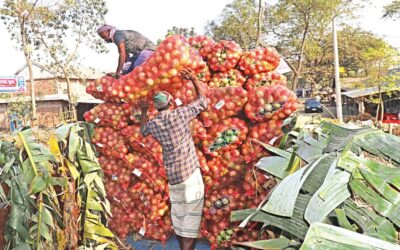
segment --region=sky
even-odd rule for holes
[[[106,16],[106,22],[115,26],[120,29],[129,29],[138,31],[155,42],[166,34],[167,30],[173,26],[190,28],[194,27],[197,34],[203,34],[206,25],[208,21],[218,18],[223,9],[231,0],[120,0],[106,0],[109,11]],[[385,20],[381,18],[384,5],[392,1],[390,0],[370,0],[370,4],[359,12],[359,17],[355,24],[382,37],[393,46],[400,48],[400,20],[397,21]],[[23,53],[16,49],[3,23],[0,23],[0,75],[12,75],[25,63]],[[105,72],[110,72],[115,71],[117,64],[118,56],[117,47],[113,44],[106,44],[110,52],[106,54],[97,54],[88,50],[81,51],[82,62],[84,66],[96,68]]]

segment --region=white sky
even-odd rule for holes
[[[120,29],[130,29],[138,31],[155,42],[166,34],[166,31],[174,26],[187,28],[194,27],[198,34],[204,34],[204,27],[208,21],[217,18],[227,3],[232,2],[228,0],[120,0],[108,0],[107,4],[109,11],[106,17],[106,22],[115,26]],[[393,46],[400,48],[400,20],[396,21],[382,20],[382,7],[392,0],[370,0],[370,4],[360,12],[360,17],[357,22],[362,28],[370,31],[384,38]],[[0,75],[10,75],[17,71],[24,63],[24,59],[23,54],[14,47],[9,34],[5,28],[3,23],[0,23]],[[106,72],[115,70],[118,56],[117,49],[114,44],[106,44],[110,52],[107,54],[98,54],[88,51],[83,51],[81,55],[85,66],[90,66]]]

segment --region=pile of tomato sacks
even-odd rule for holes
[[[165,243],[172,232],[167,180],[162,158],[162,147],[152,136],[142,137],[139,126],[141,111],[136,103],[141,97],[150,99],[155,92],[165,90],[172,94],[176,106],[185,105],[196,99],[196,92],[191,82],[180,77],[178,72],[183,68],[191,68],[206,85],[209,106],[191,124],[192,132],[206,188],[205,202],[201,226],[201,237],[208,239],[213,246],[229,246],[232,241],[249,241],[259,239],[258,228],[239,229],[237,224],[230,222],[230,212],[236,210],[254,208],[265,198],[274,180],[255,169],[255,163],[262,157],[267,157],[268,153],[256,142],[271,143],[283,133],[281,129],[282,121],[296,111],[296,95],[286,87],[286,78],[275,71],[281,59],[274,48],[257,48],[246,52],[234,41],[217,41],[205,36],[197,36],[188,38],[178,35],[173,35],[166,38],[157,48],[152,56],[143,64],[135,68],[132,72],[117,79],[105,76],[89,84],[86,91],[95,97],[106,101],[84,114],[85,119],[96,126],[93,142],[99,153],[99,161],[104,171],[108,198],[111,200],[113,217],[110,223],[111,228],[122,238],[126,238],[128,234],[135,233],[150,239],[158,240]],[[148,114],[151,120],[158,112],[151,106]],[[268,236],[261,235],[262,240]]]

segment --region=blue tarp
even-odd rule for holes
[[[175,236],[173,234],[169,239],[167,243],[163,245],[159,242],[155,241],[145,240],[134,241],[132,237],[129,237],[126,242],[128,244],[132,245],[135,249],[140,250],[179,250],[179,246]],[[195,249],[198,250],[207,250],[211,249],[209,243],[205,240],[202,239],[197,242]]]

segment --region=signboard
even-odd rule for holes
[[[20,92],[25,92],[26,90],[26,82],[24,76],[0,76],[0,93]]]

